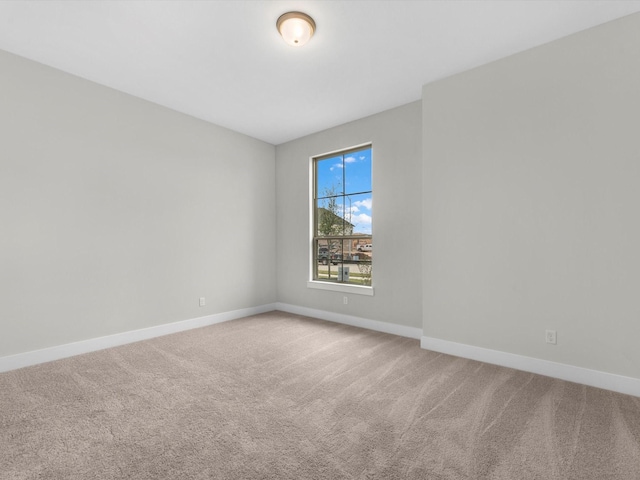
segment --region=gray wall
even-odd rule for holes
[[[421,327],[421,250],[420,246],[421,226],[421,102],[416,102],[276,146],[278,298],[280,302],[412,327]],[[372,227],[375,250],[373,273],[374,296],[349,295],[349,305],[343,305],[343,293],[306,288],[309,275],[309,157],[372,141],[373,220]]]
[[[0,356],[278,301],[412,327],[422,327],[426,336],[640,378],[640,249],[640,150],[637,139],[640,122],[640,15],[633,15],[423,87],[423,100],[280,145],[273,146],[0,51]],[[372,141],[375,239],[374,296],[349,295],[350,305],[342,305],[343,293],[308,289],[309,156]],[[544,344],[544,329],[558,330],[558,346]],[[200,296],[208,297],[206,308],[196,305]]]
[[[633,15],[423,87],[423,150],[424,154],[423,203],[424,271],[423,296],[424,332],[426,336],[640,378],[640,97],[640,15]],[[545,345],[544,329],[557,329],[558,346]]]
[[[0,298],[0,356],[242,308],[275,302],[275,147],[262,142],[0,51]],[[200,309],[197,298],[206,296],[208,304]]]

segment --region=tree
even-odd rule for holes
[[[325,198],[322,202],[322,206],[318,207],[317,215],[318,229],[318,236],[334,236],[343,234],[343,219],[338,215],[339,211],[337,200],[337,188],[334,184],[333,186],[325,188],[323,194]]]

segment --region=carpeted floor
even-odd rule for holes
[[[0,374],[0,479],[9,479],[368,479],[640,479],[640,398],[632,397],[419,349],[418,341],[278,312],[274,312]]]

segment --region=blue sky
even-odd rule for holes
[[[355,225],[354,233],[364,233],[371,234],[371,226],[372,218],[371,214],[372,200],[371,193],[362,194],[358,192],[371,192],[371,148],[325,159],[318,162],[317,166],[318,198],[325,197],[325,192],[332,187],[336,188],[336,193],[346,195],[343,206],[342,199],[338,199],[340,206],[340,212],[346,220]]]

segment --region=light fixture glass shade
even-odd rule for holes
[[[288,12],[279,17],[277,23],[277,28],[286,43],[292,46],[303,46],[313,36],[315,29],[315,21],[309,16],[300,12]]]

